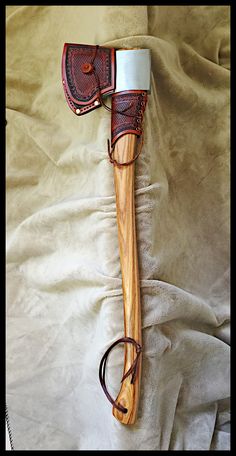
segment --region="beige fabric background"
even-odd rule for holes
[[[104,450],[214,450],[229,449],[229,159],[229,6],[8,6],[7,11],[7,333],[7,399],[15,449],[37,450]],[[123,333],[123,308],[112,167],[107,158],[106,141],[110,133],[110,114],[102,108],[78,119],[66,105],[61,82],[61,55],[64,42],[95,44],[119,47],[149,47],[152,54],[152,90],[145,115],[144,146],[136,167],[136,205],[141,284],[144,355],[142,385],[138,422],[132,427],[124,427],[112,417],[110,404],[103,393],[98,380],[98,366],[105,349]],[[119,346],[109,359],[108,388],[114,396],[118,390],[123,364],[123,349]]]

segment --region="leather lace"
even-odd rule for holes
[[[121,343],[130,343],[134,345],[136,349],[136,353],[137,355],[133,363],[127,372],[122,376],[121,384],[128,376],[132,374],[131,379],[131,384],[134,384],[137,374],[137,370],[141,352],[142,352],[142,348],[140,344],[136,342],[133,338],[127,337],[123,337],[114,342],[107,350],[103,356],[100,363],[99,370],[99,376],[100,382],[104,392],[108,399],[115,408],[124,413],[128,413],[128,409],[124,407],[120,404],[117,404],[113,398],[112,398],[107,389],[105,381],[105,372],[108,356],[111,350],[117,345]]]

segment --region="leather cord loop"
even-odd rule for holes
[[[137,371],[138,363],[142,349],[141,345],[132,338],[128,337],[123,337],[114,342],[107,350],[103,356],[100,363],[99,370],[99,379],[104,392],[108,399],[115,408],[124,413],[128,413],[128,409],[124,407],[120,404],[117,404],[113,398],[112,398],[107,389],[105,381],[105,372],[108,356],[111,350],[117,345],[121,343],[130,343],[134,345],[136,349],[136,353],[137,355],[133,363],[127,372],[122,376],[121,384],[128,376],[132,374],[131,381],[131,385],[135,382]]]
[[[108,149],[108,155],[111,163],[117,167],[128,166],[135,162],[136,160],[139,156],[141,152],[143,144],[143,135],[141,136],[142,140],[140,144],[139,142],[138,150],[137,154],[134,157],[134,158],[126,162],[119,162],[113,158],[114,149],[114,145],[111,149],[110,147],[110,143],[109,139],[107,139]]]

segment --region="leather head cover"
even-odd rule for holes
[[[96,47],[95,45],[73,44],[65,43],[62,58],[62,78],[63,86],[67,102],[72,111],[78,115],[82,115],[92,110],[101,106],[98,95],[98,80],[99,82],[101,95],[107,95],[113,93],[115,89],[115,48]]]

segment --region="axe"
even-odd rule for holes
[[[142,122],[147,100],[147,95],[150,91],[150,78],[151,66],[150,49],[118,49],[90,45],[65,43],[62,58],[62,79],[65,96],[69,107],[78,117],[102,106],[111,113],[111,145],[108,139],[108,154],[110,162],[114,165],[114,178],[120,259],[122,279],[124,318],[124,337],[113,343],[102,357],[99,368],[99,378],[103,389],[107,397],[113,406],[113,414],[115,418],[124,424],[132,424],[136,422],[140,389],[142,344],[139,274],[135,219],[135,199],[134,195],[135,161],[142,150]],[[124,343],[124,367],[120,390],[115,401],[109,394],[105,382],[105,371],[108,354],[118,343]],[[111,108],[106,104],[105,100],[111,94]]]

